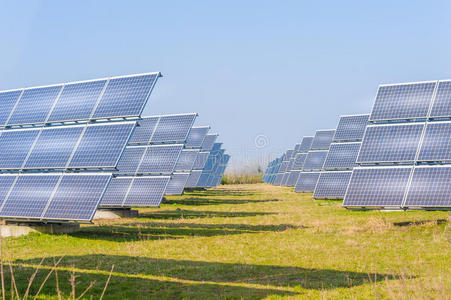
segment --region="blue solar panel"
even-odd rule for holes
[[[102,97],[93,115],[93,118],[131,117],[140,116],[144,107],[157,80],[160,75],[159,73],[152,73],[154,74],[137,75],[115,78],[110,79]]]
[[[16,174],[12,175],[13,174],[9,175],[0,175],[0,209],[6,197],[8,196],[9,192],[17,177],[17,175]]]
[[[175,169],[177,171],[191,171],[197,158],[199,151],[199,150],[184,149],[181,153],[179,158],[176,164]]]
[[[189,173],[174,173],[171,177],[171,178],[166,188],[165,193],[165,194],[170,195],[180,195],[183,193],[187,180],[190,175]]]
[[[185,145],[186,148],[200,148],[210,128],[208,126],[204,126],[202,127],[192,127],[192,128],[187,138]]]
[[[321,173],[316,186],[313,197],[316,199],[343,199],[345,195],[346,191],[352,172],[353,171],[336,171],[334,172],[321,172]]]
[[[288,179],[286,184],[288,185],[286,186],[295,186],[296,183],[298,178],[301,171],[299,170],[294,170],[292,171],[291,171]]]
[[[198,114],[192,113],[194,114],[171,115],[161,116],[151,140],[152,143],[182,142],[181,143],[185,142],[193,124]]]
[[[142,158],[148,147],[142,146],[127,146],[124,151],[117,165],[117,169],[116,173],[121,174],[127,174],[131,175],[136,173]]]
[[[39,129],[29,129],[25,130],[15,130],[3,131],[0,137],[0,169],[20,169],[22,166],[35,140],[39,133]]]
[[[129,144],[149,144],[152,136],[158,123],[160,118],[158,117],[145,117],[141,120],[137,121],[137,125],[130,139]]]
[[[194,165],[193,164],[193,169],[200,170],[204,169],[205,165],[210,154],[210,152],[199,152],[196,158]]]
[[[320,170],[322,169],[328,152],[327,150],[322,150],[324,151],[309,151],[305,160],[305,162],[303,166],[303,170],[307,171],[312,170]]]
[[[419,83],[413,83],[390,85],[381,85],[378,90],[372,112],[370,117],[370,121],[380,121],[402,119],[427,118],[427,116],[436,84],[436,82],[423,82]]]
[[[56,220],[61,219],[65,220],[90,221],[94,215],[107,185],[111,178],[111,174],[87,174],[83,175],[77,174],[72,174],[68,175],[64,175],[61,180],[55,193],[50,202],[47,209],[44,214],[43,219],[49,219]]]
[[[211,151],[216,151],[221,149],[222,143],[214,143],[212,148]]]
[[[83,120],[89,119],[105,85],[108,80],[98,80],[94,81],[90,81],[77,83],[70,83],[65,85],[62,92],[55,105],[47,121],[50,122],[64,121]]]
[[[289,172],[285,172],[283,175],[281,182],[282,187],[283,186],[287,186],[287,182],[290,174]]]
[[[124,206],[160,206],[162,199],[170,178],[169,176],[143,176],[141,177],[135,177],[131,187],[126,198],[124,202]]]
[[[304,163],[307,155],[306,153],[299,153],[297,154],[296,154],[292,168],[292,170],[302,170],[303,168]]]
[[[351,169],[358,166],[356,163],[357,155],[358,155],[361,143],[359,142],[351,142],[349,143],[332,143],[329,150],[327,157],[324,164],[324,169],[328,170],[339,169]]]
[[[286,154],[284,160],[289,161],[290,161],[291,158],[294,152],[294,150],[290,150],[292,149],[288,150],[287,149]]]
[[[126,196],[128,192],[134,177],[115,177],[111,179],[111,180],[107,187],[107,188],[102,198],[100,205],[102,207],[120,207],[122,206]]]
[[[294,155],[295,155],[300,152],[301,147],[302,145],[301,143],[297,143],[295,146],[294,151]]]
[[[197,187],[202,187],[204,188],[209,187],[209,182],[211,174],[209,173],[202,172],[202,174],[200,176],[199,180],[197,184]]]
[[[451,81],[442,81],[438,83],[437,93],[435,97],[430,115],[430,117],[434,118],[447,117],[451,117]]]
[[[369,114],[363,115],[355,115],[341,116],[333,139],[335,141],[343,141],[362,140],[365,130],[365,129],[368,124]]]
[[[8,122],[8,125],[17,125],[37,123],[43,123],[45,122],[50,111],[62,87],[60,84],[56,86],[42,87],[39,88],[25,89],[17,105]]]
[[[434,207],[438,208],[443,207],[451,208],[451,180],[450,182],[451,174],[451,166],[415,166],[412,179],[409,189],[404,207]]]
[[[295,192],[313,192],[317,183],[319,176],[322,172],[300,172],[299,176],[294,189]]]
[[[218,136],[217,134],[207,134],[202,144],[202,148],[201,146],[202,151],[211,151],[214,144]]]
[[[317,130],[311,146],[310,150],[328,150],[334,136],[335,132],[335,130]]]
[[[190,175],[187,180],[185,187],[196,187],[200,177],[202,173],[202,171],[200,170],[192,170],[190,173]]]
[[[300,148],[299,146],[299,151],[303,153],[304,153],[308,152],[311,148],[311,147],[314,137],[308,136],[304,137],[303,138],[301,144]]]
[[[427,123],[426,130],[420,150],[420,153],[418,159],[420,161],[447,161],[451,160],[451,149],[450,145],[451,137],[451,122],[439,122],[435,123]]]
[[[343,204],[344,207],[401,207],[408,183],[410,174],[413,167],[375,167],[371,168],[354,168]]]
[[[9,196],[4,202],[0,212],[0,217],[21,218],[27,218],[40,219],[49,200],[59,180],[60,176],[59,174],[44,175],[20,175],[12,189]]]
[[[210,154],[206,162],[203,170],[208,172],[213,170],[214,166],[219,162],[224,152],[224,149],[220,149],[222,150],[217,150],[210,152]]]
[[[113,123],[97,125],[92,125],[88,126],[70,162],[69,167],[72,168],[100,167],[107,168],[115,168],[120,157],[128,141],[135,126],[135,122],[122,122],[120,123]]]
[[[138,173],[171,173],[173,172],[178,159],[183,148],[183,144],[176,144],[172,145],[163,145],[149,146],[142,160],[142,162],[138,170]]]
[[[415,157],[424,126],[424,123],[406,123],[408,124],[385,125],[376,125],[367,127],[360,151],[358,156],[357,163],[400,162],[413,162]]]
[[[284,173],[277,173],[276,175],[275,173],[274,185],[280,185],[284,175]]]
[[[282,173],[286,172],[288,165],[289,162],[287,161],[282,161],[279,168],[278,172]]]
[[[12,91],[0,92],[0,126],[4,126],[6,123],[10,115],[22,92],[22,90],[16,90]]]
[[[66,127],[44,128],[38,138],[25,164],[24,169],[29,169],[33,168],[38,169],[65,168],[77,142],[83,130],[83,126],[76,126],[74,127]]]

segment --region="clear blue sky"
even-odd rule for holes
[[[304,135],[312,135],[316,129],[335,128],[340,114],[369,113],[378,84],[387,83],[451,78],[451,1],[245,1],[130,1],[0,1],[0,89],[7,89],[117,75],[155,71],[161,71],[164,75],[157,86],[145,114],[199,112],[198,125],[210,124],[233,157],[234,168],[270,154],[274,157],[295,144]],[[255,137],[263,134],[269,143],[263,148],[255,147]]]

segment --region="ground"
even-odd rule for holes
[[[45,258],[31,286],[29,295],[35,295],[55,261],[63,257],[57,268],[58,282],[53,271],[39,293],[40,298],[56,298],[60,289],[63,297],[69,297],[73,286],[77,297],[93,282],[92,286],[81,298],[100,298],[113,265],[113,272],[103,299],[179,299],[280,299],[334,299],[429,298],[445,299],[451,296],[451,231],[447,220],[449,212],[431,212],[419,211],[401,212],[349,211],[341,207],[341,201],[324,201],[312,199],[311,194],[296,194],[289,188],[258,184],[248,185],[224,185],[212,190],[191,192],[179,197],[170,197],[160,208],[140,209],[140,218],[102,221],[82,226],[81,232],[64,235],[32,234],[19,238],[3,239],[3,260],[12,262],[14,275],[19,293],[22,297],[35,269]],[[4,265],[6,291],[11,289],[10,266]],[[71,273],[76,284],[70,286]]]

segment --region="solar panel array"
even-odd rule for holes
[[[347,208],[426,209],[451,209],[451,204],[449,176],[451,167],[449,141],[451,134],[450,117],[451,119],[451,81],[430,81],[412,83],[385,85],[381,85],[378,90],[369,120],[373,124],[367,127],[357,161],[360,166],[353,170],[349,185],[342,205]]]

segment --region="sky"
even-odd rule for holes
[[[451,1],[111,1],[0,1],[0,90],[121,75],[160,71],[163,75],[151,96],[145,115],[195,112],[200,113],[196,125],[210,125],[212,131],[220,134],[219,139],[232,157],[230,170],[247,170],[280,155],[307,135],[314,135],[315,130],[335,128],[341,114],[369,113],[379,84],[442,79],[451,79]]]

